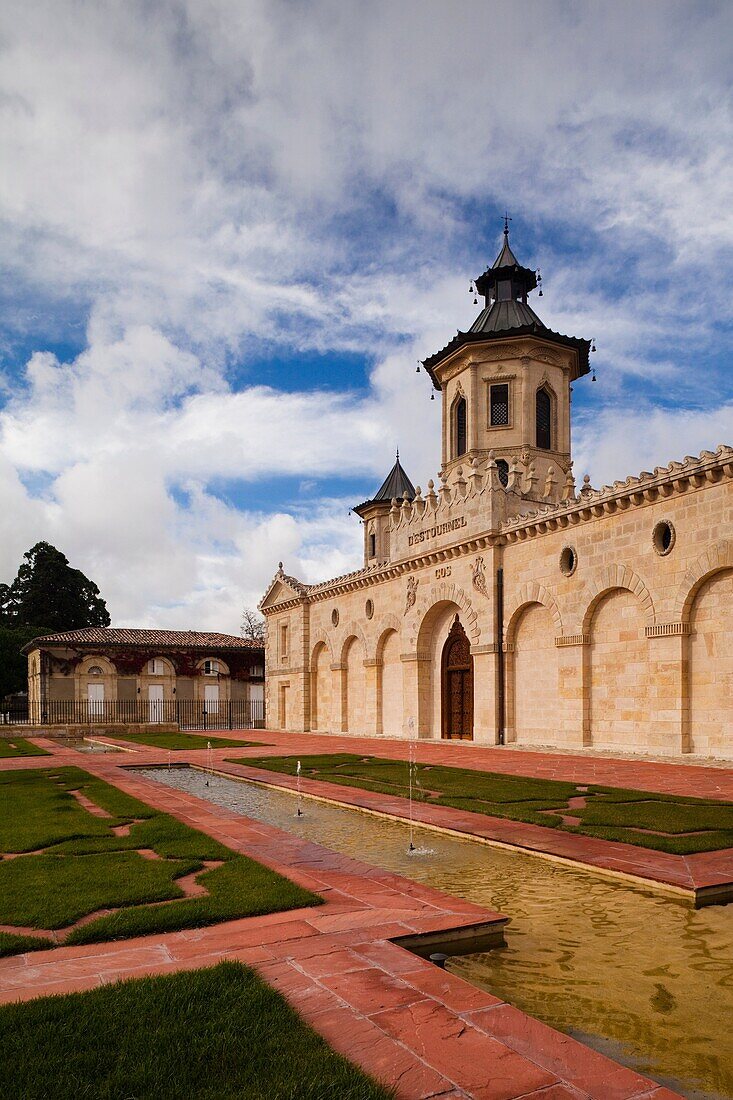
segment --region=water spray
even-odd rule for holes
[[[299,758],[297,761],[296,773],[297,793],[297,812],[296,816],[299,817],[303,816],[301,805],[301,762]]]
[[[408,852],[414,852],[416,849],[413,840],[413,784],[416,765],[415,752],[415,742],[414,738],[415,730],[415,720],[412,716],[408,722],[409,739],[408,766],[409,808],[409,831],[410,835],[409,840]]]

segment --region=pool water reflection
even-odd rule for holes
[[[733,1097],[733,905],[694,909],[684,900],[517,851],[505,850],[415,827],[416,853],[409,854],[409,826],[303,797],[304,816],[297,818],[295,795],[186,768],[145,769],[142,774],[335,850],[507,915],[506,948],[450,959],[448,969],[538,1018],[693,1099]]]

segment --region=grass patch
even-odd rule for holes
[[[101,1100],[126,1100],[132,1098],[224,1100],[387,1100],[394,1095],[329,1048],[325,1041],[303,1022],[280,994],[269,988],[254,972],[238,963],[226,962],[214,968],[123,982],[82,993],[44,998],[0,1008],[0,1097],[4,1100],[42,1097],[52,1100],[92,1096]]]
[[[0,862],[0,924],[47,929],[64,928],[98,909],[117,909],[71,931],[65,943],[91,942],[200,926],[235,918],[319,904],[323,900],[278,874],[170,816],[158,811],[80,769],[72,767],[54,771],[0,773],[0,852],[25,854]],[[186,899],[176,879],[196,871],[209,896]],[[113,816],[102,818],[89,813],[70,793],[76,789]],[[5,954],[26,950],[21,936],[13,936],[0,946]],[[135,849],[152,849],[161,859],[145,859]],[[115,836],[114,827],[129,826],[129,836]],[[223,866],[206,870],[203,861],[220,860]]]
[[[206,749],[209,741],[212,748],[217,748],[263,746],[263,742],[253,742],[241,739],[214,736],[206,734],[199,735],[182,732],[173,733],[135,732],[114,735],[115,740],[140,744],[171,750],[192,749]]]
[[[675,854],[690,854],[733,847],[733,803],[591,785],[580,790],[574,783],[492,773],[438,765],[418,765],[415,775],[414,796],[418,801],[535,824],[587,836],[593,836]],[[303,776],[338,784],[406,797],[408,792],[408,762],[342,753],[300,757]],[[295,774],[297,756],[238,759],[237,763],[291,775]],[[588,802],[584,808],[567,808],[568,798],[583,794]],[[562,813],[581,819],[578,826],[562,823]]]
[[[0,932],[0,958],[11,955],[32,951],[45,949],[53,945],[45,938],[27,935],[22,935]]]
[[[0,738],[0,759],[22,756],[46,756],[51,755],[48,751],[34,744],[29,740],[21,738],[12,738],[10,739]]]
[[[236,856],[219,867],[203,872],[198,879],[209,890],[209,896],[184,900],[169,906],[138,906],[122,909],[75,929],[65,941],[69,944],[79,944],[129,938],[137,936],[203,926],[246,916],[253,916],[320,903],[321,899],[301,889],[283,877],[244,856]]]

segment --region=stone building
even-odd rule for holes
[[[538,279],[515,259],[506,230],[502,252],[474,285],[486,303],[472,326],[423,363],[442,401],[442,463],[437,483],[414,488],[398,461],[378,493],[356,508],[364,529],[364,568],[326,582],[308,586],[279,568],[260,605],[267,620],[267,657],[270,724],[289,730],[476,740],[483,742],[729,757],[733,756],[733,449],[725,445],[596,490],[586,478],[578,491],[572,474],[571,389],[589,374],[590,342],[548,330],[527,301]]]
[[[109,720],[153,722],[173,721],[182,710],[194,714],[205,707],[210,717],[226,714],[229,703],[253,703],[255,713],[264,706],[264,647],[237,636],[209,632],[102,628],[95,627],[48,635],[34,639],[22,650],[28,657],[29,717],[32,723],[73,721],[75,716],[84,721],[88,716]]]

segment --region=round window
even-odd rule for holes
[[[664,520],[657,523],[653,530],[652,539],[654,548],[657,554],[664,556],[670,552],[675,544],[676,534],[674,527],[671,522]]]
[[[339,613],[337,609],[333,609],[331,617],[332,624],[335,628],[339,622]]]
[[[572,576],[576,569],[577,565],[577,554],[574,548],[570,546],[566,546],[562,551],[560,557],[560,571],[567,577]]]
[[[374,612],[374,605],[372,599],[367,599],[365,606],[365,614],[367,619],[372,619]]]

